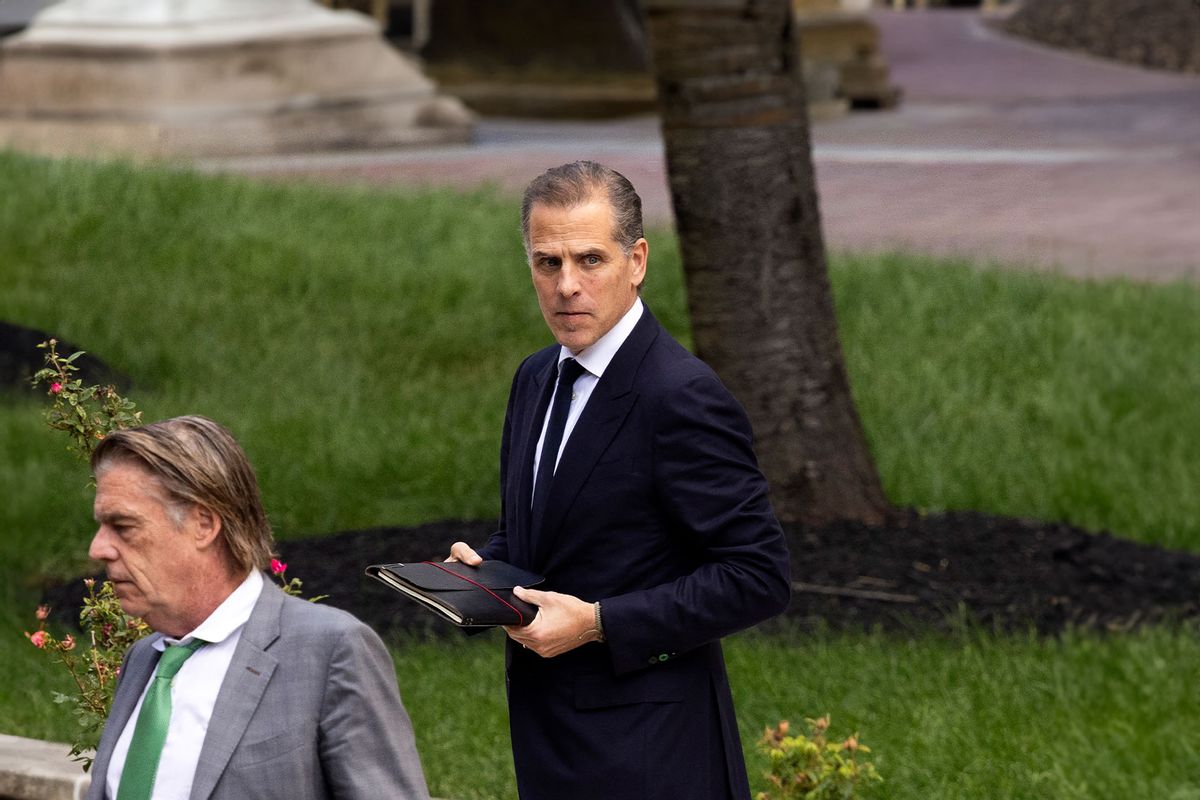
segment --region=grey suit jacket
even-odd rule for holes
[[[296,800],[336,798],[397,798],[427,800],[428,794],[408,717],[397,690],[393,663],[377,634],[347,612],[287,596],[268,580],[241,636],[215,704],[194,777],[190,800]],[[112,751],[158,661],[159,654],[151,645],[156,635],[136,643],[127,654],[110,714],[98,746],[87,800],[105,800],[105,777]]]

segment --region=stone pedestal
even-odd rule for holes
[[[591,118],[653,111],[657,102],[638,0],[608,0],[599,3],[576,0],[434,0],[430,6],[429,38],[421,52],[430,74],[436,76],[443,87],[479,113],[528,117]]]
[[[359,13],[329,10],[303,0],[68,0],[43,12],[26,31],[0,46],[0,145],[45,154],[161,156],[219,156],[380,147],[469,140],[473,118],[457,99],[439,94],[414,61],[385,43],[376,24]]]
[[[811,97],[809,101],[839,100],[854,107],[889,108],[898,104],[901,94],[900,89],[889,82],[889,69],[881,53],[878,30],[857,0],[792,0],[800,52],[808,71],[827,66],[835,68],[838,74],[833,98]],[[810,80],[810,91],[815,87]]]

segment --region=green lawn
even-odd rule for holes
[[[281,540],[359,527],[497,514],[498,433],[511,374],[523,355],[548,341],[523,264],[514,199],[482,193],[371,191],[267,184],[124,166],[45,161],[0,154],[0,319],[53,331],[102,357],[136,381],[130,393],[150,420],[187,412],[210,415],[233,429],[257,466],[271,519]],[[962,508],[1057,519],[1173,547],[1200,549],[1200,289],[1193,285],[1148,286],[1015,274],[898,255],[890,258],[838,258],[832,271],[849,368],[868,437],[893,502],[927,509]],[[1125,637],[1071,636],[1053,643],[978,634],[904,641],[875,636],[739,637],[729,651],[747,743],[768,722],[829,712],[876,747],[886,797],[1200,797],[1200,740],[1185,687],[1196,685],[1196,645],[1192,634],[1154,631]],[[0,655],[10,677],[0,688],[0,732],[65,739],[71,722],[45,699],[52,683],[23,637],[44,581],[80,573],[92,527],[86,471],[41,424],[39,399],[0,393]],[[484,642],[452,646],[407,643],[398,650],[398,666],[435,793],[463,798],[511,796],[498,649]],[[688,341],[678,250],[669,234],[653,234],[647,301],[669,328]],[[425,685],[444,686],[462,701],[439,700]],[[461,716],[479,710],[478,732]]]
[[[974,509],[1069,522],[1168,547],[1200,549],[1200,347],[1200,289],[1195,284],[1153,287],[1123,281],[1089,282],[925,263],[897,256],[881,259],[846,258],[833,272],[841,329],[855,395],[889,496],[899,504],[930,508]]]
[[[804,718],[832,713],[831,735],[843,737],[857,730],[885,780],[869,796],[899,800],[1051,800],[1200,799],[1200,739],[1195,722],[1200,716],[1200,643],[1195,636],[1151,630],[1119,637],[1068,635],[1058,642],[1022,637],[997,638],[972,632],[907,640],[889,636],[828,634],[784,637],[751,634],[734,637],[725,647],[754,791],[765,789],[766,758],[754,746],[765,725],[785,719],[802,726]],[[413,718],[426,770],[436,792],[462,800],[515,797],[512,767],[507,755],[507,719],[502,689],[493,677],[503,667],[499,639],[448,643],[402,642],[395,649],[400,685]]]

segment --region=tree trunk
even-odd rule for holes
[[[838,336],[819,217],[803,83],[788,0],[644,0],[655,71],[671,191],[681,245],[695,347],[746,408],[756,432],[756,453],[772,487],[772,501],[781,519],[816,524],[843,518],[878,524],[890,511],[851,396]]]

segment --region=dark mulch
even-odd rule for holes
[[[20,392],[33,391],[31,376],[44,366],[44,351],[37,348],[38,344],[53,338],[58,339],[57,352],[64,357],[85,349],[44,331],[0,321],[0,391],[7,390]],[[123,391],[129,388],[130,380],[113,369],[93,354],[87,352],[72,364],[78,368],[76,376],[91,384],[112,385]]]
[[[1147,67],[1184,72],[1200,72],[1200,4],[1195,0],[1027,0],[1003,25],[1009,32],[1055,46]]]
[[[1070,626],[1121,631],[1145,623],[1200,617],[1200,555],[1166,550],[1058,524],[964,512],[920,516],[911,512],[882,529],[847,522],[811,530],[796,526],[788,530],[796,592],[784,618],[802,627],[869,628],[904,631],[954,628],[966,617],[988,628],[1055,634]],[[366,564],[441,558],[455,539],[481,544],[493,527],[489,521],[444,521],[411,528],[379,528],[282,543],[279,548],[290,575],[303,579],[305,595],[329,593],[328,603],[351,611],[380,631],[419,630],[446,633],[454,630],[396,593],[362,574]],[[68,614],[79,607],[80,581],[46,592],[45,601]]]

